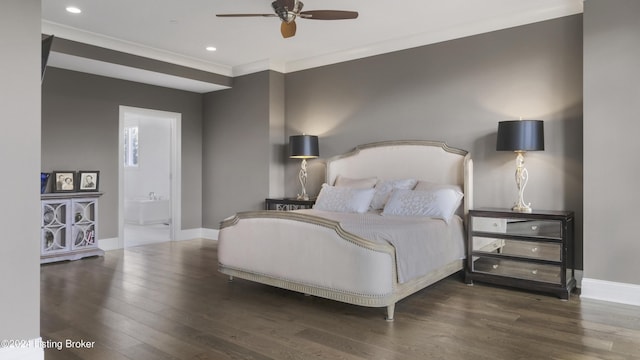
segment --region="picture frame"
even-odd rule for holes
[[[77,191],[84,192],[97,192],[99,188],[99,171],[95,170],[83,170],[78,172],[77,181]]]
[[[76,174],[74,171],[54,171],[52,174],[52,187],[51,185],[52,192],[58,193],[71,192],[75,192]]]

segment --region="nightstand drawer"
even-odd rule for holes
[[[494,239],[474,236],[472,239],[473,252],[494,252],[501,255],[514,256],[533,259],[538,259],[561,262],[562,258],[562,243],[550,243],[523,241],[508,239]]]
[[[562,239],[563,236],[562,231],[562,222],[554,220],[519,219],[510,219],[507,223],[507,234],[514,235],[549,238],[556,239]]]
[[[496,233],[507,233],[507,220],[503,218],[479,217],[473,217],[473,231],[479,232]]]
[[[507,277],[512,278],[523,279],[556,284],[561,284],[561,276],[562,270],[560,266],[550,265],[546,264],[532,263],[490,257],[478,256],[474,256],[473,269],[475,272]]]

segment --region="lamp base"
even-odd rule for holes
[[[512,211],[517,212],[526,213],[530,213],[532,212],[532,208],[530,206],[517,204],[512,207]]]
[[[306,194],[298,194],[297,196],[297,200],[305,200],[305,201],[310,199],[308,195]]]
[[[528,172],[524,165],[524,151],[516,151],[517,156],[516,159],[516,167],[515,178],[518,191],[518,200],[512,208],[513,212],[531,213],[532,211],[529,203],[525,203],[523,194],[525,188],[528,181]]]

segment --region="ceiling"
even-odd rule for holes
[[[304,10],[323,10],[330,9],[359,11],[358,19],[329,21],[297,19],[297,34],[294,38],[283,39],[280,34],[280,19],[271,17],[217,18],[216,13],[272,13],[271,1],[265,0],[42,0],[42,32],[66,39],[231,77],[270,69],[285,73],[399,50],[559,17],[581,13],[583,0],[409,0],[398,3],[388,0],[304,0]],[[196,81],[140,69],[127,69],[109,63],[56,53],[52,53],[49,65],[197,92],[205,92],[227,87],[216,84]],[[81,8],[82,13],[73,15],[64,9],[71,5]],[[216,47],[216,51],[205,51],[206,46]]]

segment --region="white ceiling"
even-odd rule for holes
[[[583,0],[409,0],[401,2],[374,0],[304,0],[304,10],[323,10],[330,9],[359,11],[359,18],[352,20],[325,21],[297,19],[297,34],[294,38],[283,39],[280,34],[278,18],[217,18],[216,13],[272,13],[270,0],[42,0],[42,32],[63,38],[228,76],[236,76],[269,69],[285,73],[379,54],[564,16],[581,13]],[[80,65],[84,60],[53,53],[49,65],[109,76],[126,72],[118,68],[107,70],[111,65],[95,61]],[[155,85],[180,88],[180,79],[164,78],[155,72]],[[153,83],[154,74],[138,74],[134,81]],[[210,90],[207,84],[195,84],[191,91],[205,92]],[[69,14],[64,8],[71,5],[81,8],[82,14]],[[218,49],[214,52],[205,51],[206,46],[213,46]],[[123,75],[114,77],[129,78]]]

